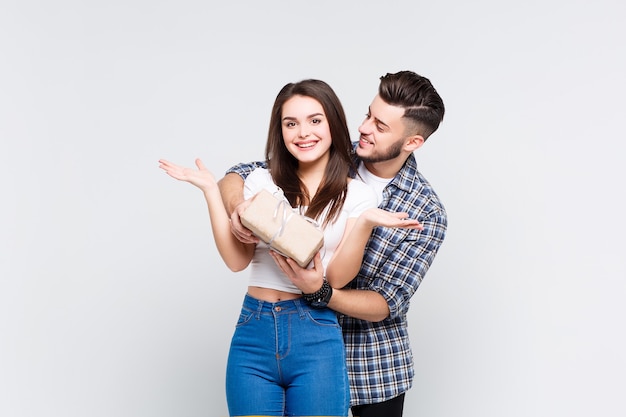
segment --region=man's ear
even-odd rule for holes
[[[407,138],[405,144],[405,148],[408,152],[412,152],[419,148],[424,144],[425,140],[422,135],[414,135]]]

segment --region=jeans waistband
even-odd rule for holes
[[[254,298],[248,294],[246,294],[243,301],[243,307],[250,310],[255,311],[258,313],[290,313],[297,312],[302,315],[305,311],[309,311],[312,308],[301,298],[276,302],[275,303]]]

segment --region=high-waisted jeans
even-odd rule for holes
[[[226,372],[226,392],[230,416],[348,416],[349,390],[342,333],[335,313],[329,309],[314,309],[301,299],[290,300],[273,303],[262,301],[246,295],[231,343]]]

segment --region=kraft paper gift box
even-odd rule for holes
[[[278,197],[264,189],[252,197],[251,203],[241,216],[241,223],[249,229],[258,237],[271,246],[276,251],[294,260],[303,268],[307,267],[314,256],[323,247],[323,232],[319,229],[309,220],[295,211],[282,195]]]

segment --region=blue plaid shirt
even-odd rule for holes
[[[390,316],[381,322],[371,322],[340,315],[340,322],[343,330],[351,394],[351,406],[384,402],[403,393],[411,387],[414,374],[413,359],[408,332],[407,314],[411,299],[423,279],[444,239],[447,226],[447,218],[444,206],[426,179],[419,173],[414,156],[410,155],[403,167],[384,189],[382,202],[378,207],[394,212],[407,212],[410,218],[417,218],[424,227],[422,231],[410,229],[390,228],[375,228],[365,250],[363,262],[359,274],[347,287],[375,291],[379,293],[388,301]],[[261,161],[248,164],[240,164],[229,169],[227,173],[234,172],[244,177],[257,167],[266,166]]]

